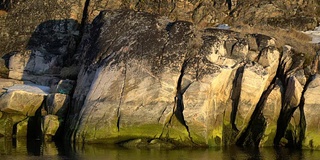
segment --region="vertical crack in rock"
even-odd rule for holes
[[[13,139],[16,139],[17,137],[16,138],[17,134],[17,125],[22,122],[28,119],[28,117],[25,117],[25,118],[19,121],[14,124],[13,123],[12,132],[11,131]],[[42,125],[41,126],[42,128]]]
[[[232,128],[234,131],[239,132],[239,131],[235,123],[236,119],[236,116],[238,108],[240,96],[241,92],[242,78],[244,70],[244,66],[242,66],[237,69],[235,77],[233,81],[233,89],[231,95],[232,104],[232,108],[230,117]]]
[[[167,105],[162,111],[160,117],[158,119],[158,123],[160,123],[160,121],[163,116],[163,115],[167,109]]]
[[[180,74],[177,85],[177,91],[175,99],[176,104],[176,108],[174,112],[174,114],[178,120],[186,129],[188,133],[188,135],[191,141],[193,142],[192,138],[190,134],[189,128],[185,121],[183,113],[184,107],[183,99],[183,95],[185,92],[189,87],[192,83],[190,83],[185,87],[183,89],[181,85],[183,77],[185,73],[184,72],[186,68],[188,61],[184,61],[183,65],[182,66]]]
[[[88,16],[89,13],[88,12],[89,10],[88,9],[90,4],[90,0],[86,0],[85,3],[85,5],[83,9],[81,22],[80,27],[80,37],[82,37],[82,35],[83,35],[86,24],[87,24]]]
[[[267,99],[271,92],[275,87],[275,84],[276,76],[268,87],[262,94],[257,104],[253,113],[252,114],[249,122],[245,129],[237,136],[236,140],[236,144],[240,146],[249,146],[258,147],[261,140],[267,124],[266,123],[264,116],[263,117],[262,112],[266,103]]]
[[[297,141],[296,142],[296,147],[298,148],[302,148],[302,144],[304,139],[305,139],[306,126],[307,126],[306,121],[304,110],[305,100],[305,96],[304,98],[305,93],[308,88],[309,84],[313,81],[315,77],[318,72],[318,71],[320,52],[319,53],[318,52],[314,58],[313,62],[311,66],[312,69],[311,74],[307,80],[305,87],[303,89],[300,102],[299,105],[300,114],[299,129],[299,136]]]
[[[117,111],[117,126],[118,132],[120,131],[120,127],[121,111],[121,106],[124,94],[126,81],[127,77],[126,73],[127,71],[127,67],[126,62],[124,62],[125,64],[123,72],[125,73],[123,73],[124,75],[124,79],[122,85],[120,96],[120,98]]]
[[[294,140],[290,147],[294,147],[301,148],[302,146],[302,142],[304,138],[305,134],[306,126],[306,122],[304,112],[304,106],[305,102],[304,95],[310,83],[314,78],[314,75],[311,75],[307,80],[307,81],[303,89],[298,106],[290,108],[288,108],[287,104],[283,104],[280,114],[277,124],[277,130],[276,135],[274,140],[274,144],[275,146],[279,146],[280,144],[281,138],[285,137],[285,134],[287,130],[287,128],[294,113],[297,108],[300,110],[299,132],[298,134],[299,134],[298,140]]]
[[[305,137],[306,125],[306,121],[304,111],[304,107],[305,101],[304,94],[306,90],[307,89],[305,89],[302,94],[299,106],[300,113],[299,130],[299,136],[297,141],[296,142],[296,147],[298,148],[302,148],[302,143]],[[305,88],[307,88],[306,86]]]
[[[298,140],[294,139],[290,147],[296,147],[301,148],[303,139],[304,139],[306,127],[306,122],[304,112],[304,104],[305,102],[304,95],[310,83],[314,78],[314,74],[318,71],[315,70],[308,78],[305,85],[304,84],[299,103],[297,106],[290,107],[286,99],[288,96],[283,94],[282,99],[282,104],[280,114],[277,123],[277,129],[276,134],[274,140],[274,145],[276,146],[280,146],[281,139],[284,137],[291,119],[296,109],[299,108],[300,113],[299,130],[299,137],[294,137],[299,139]],[[284,87],[284,92],[285,94],[290,86],[288,86],[291,80],[290,78],[286,78],[289,73],[288,72],[293,72],[292,70],[296,71],[297,67],[291,70],[286,73],[283,73],[285,69],[280,66],[286,66],[286,63],[281,63],[279,67],[278,68],[277,77],[279,77],[283,84],[287,84],[285,88]],[[317,65],[318,61],[316,56],[313,62],[313,65]]]
[[[293,114],[297,107],[297,106],[290,107],[290,101],[289,101],[287,97],[291,98],[291,96],[287,95],[283,95],[282,100],[282,104],[280,114],[277,123],[277,129],[274,141],[274,145],[277,146],[279,146],[281,138],[284,137],[285,133],[285,132]],[[283,89],[285,89],[284,93],[286,94],[289,87],[291,87],[288,85],[295,85],[290,83],[292,82],[289,82],[293,80],[289,79],[287,84],[285,88]],[[287,102],[288,100],[289,102]]]
[[[159,137],[163,137],[162,136],[164,133],[165,128],[168,128],[171,123],[172,125],[172,120],[174,116],[175,116],[180,123],[185,127],[188,133],[188,137],[189,137],[192,143],[194,143],[190,133],[189,128],[186,123],[184,119],[183,110],[184,110],[183,95],[192,83],[188,84],[186,87],[182,88],[181,85],[183,77],[185,73],[184,72],[188,62],[188,60],[185,60],[180,71],[180,75],[178,79],[177,86],[177,92],[175,97],[174,100],[175,101],[172,113],[169,118],[168,122],[166,122]],[[170,137],[169,136],[169,132],[166,133],[166,138]],[[166,109],[163,111],[164,112]]]

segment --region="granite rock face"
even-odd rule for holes
[[[93,21],[92,25],[84,35],[77,54],[83,65],[79,74],[72,102],[74,106],[70,109],[68,123],[67,134],[72,140],[80,142],[91,142],[118,143],[133,139],[157,139],[169,141],[179,145],[196,146],[220,146],[236,144],[242,146],[268,146],[281,145],[282,139],[286,139],[291,142],[283,145],[300,146],[302,142],[286,136],[291,129],[291,117],[298,113],[304,104],[301,98],[314,75],[307,74],[302,67],[304,59],[299,57],[296,52],[287,46],[280,50],[276,48],[276,39],[258,34],[243,35],[229,30],[209,29],[199,30],[192,23],[183,21],[171,21],[163,17],[141,12],[123,10],[121,11],[104,11]],[[303,128],[295,132],[303,135],[305,129],[300,122],[296,127]]]

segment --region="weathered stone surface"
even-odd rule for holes
[[[223,125],[230,124],[228,110],[231,110],[230,100],[229,98],[231,95],[232,85],[238,66],[234,67],[234,68],[218,70],[218,72],[210,75],[210,74],[205,76],[199,81],[194,80],[190,85],[185,92],[183,96],[184,109],[183,111],[184,119],[192,137],[194,142],[201,141],[212,146],[220,146],[224,145],[222,139],[225,138],[223,134]]]
[[[72,120],[68,122],[68,134],[77,141],[114,143],[124,141],[129,139],[150,138],[169,139],[178,144],[189,145],[199,145],[222,146],[236,143],[236,138],[246,134],[247,127],[254,129],[252,125],[248,126],[259,113],[252,114],[258,108],[268,124],[266,133],[263,129],[255,134],[265,135],[261,146],[270,146],[275,133],[276,119],[279,115],[283,91],[280,84],[274,88],[268,87],[275,82],[275,78],[280,60],[280,53],[275,47],[275,40],[262,35],[252,35],[238,38],[239,34],[228,30],[207,29],[200,32],[193,28],[190,23],[181,21],[170,22],[160,17],[141,12],[123,11],[105,11],[100,14],[92,25],[91,31],[84,35],[89,39],[83,39],[78,54],[84,60],[75,91],[73,101],[74,107],[70,110]],[[249,41],[248,37],[255,38],[256,46]],[[249,51],[255,56],[250,62]],[[119,21],[119,17],[127,17],[125,21]],[[147,38],[147,43],[140,41]]]
[[[266,101],[265,105],[263,107],[262,113],[265,119],[266,123],[266,127],[262,137],[261,141],[259,145],[260,147],[264,147],[273,146],[274,140],[276,134],[277,126],[277,121],[280,114],[282,103],[282,97],[284,90],[284,89],[280,81],[277,81],[277,84],[270,93],[267,98]]]
[[[286,90],[284,98],[284,104],[286,105],[286,109],[296,108],[299,105],[303,89],[303,85],[300,84],[300,83],[295,76],[290,76],[288,79],[288,83],[286,87]]]
[[[302,97],[307,86],[307,82],[303,80],[305,77],[304,73],[298,70],[301,66],[301,62],[297,61],[293,61],[292,65],[287,73],[284,73],[285,77],[281,75],[282,79],[283,77],[282,82],[287,84],[284,87],[285,90],[282,96],[282,105],[280,114],[278,119],[276,135],[274,141],[274,145],[285,146],[297,147],[301,147],[302,140],[304,137],[305,124],[303,107],[305,99]],[[298,57],[292,57],[293,59]]]
[[[94,115],[90,121],[84,122],[89,125],[81,125],[78,134],[79,138],[84,134],[85,139],[79,139],[80,140],[90,141],[114,139],[118,141],[129,137],[141,135],[147,137],[162,136],[163,125],[169,121],[169,116],[174,106],[174,100],[176,89],[176,82],[180,75],[180,71],[183,61],[178,61],[184,57],[179,57],[179,53],[185,52],[184,39],[173,39],[175,42],[169,42],[167,47],[169,48],[176,43],[180,45],[181,51],[177,50],[178,53],[170,54],[164,49],[165,54],[159,53],[165,45],[166,41],[165,38],[167,35],[165,28],[158,28],[158,26],[166,27],[151,16],[144,13],[123,12],[118,15],[114,15],[109,12],[105,12],[105,17],[98,23],[104,23],[104,21],[110,21],[116,23],[118,16],[130,15],[132,20],[137,19],[139,23],[143,21],[151,27],[140,30],[135,21],[128,21],[124,24],[120,23],[110,27],[121,27],[125,32],[107,32],[98,36],[102,38],[109,37],[116,38],[123,34],[129,36],[130,42],[123,38],[113,42],[115,49],[122,44],[126,47],[121,47],[117,54],[110,52],[110,57],[104,60],[111,60],[103,66],[99,67],[96,71],[92,84],[90,88],[95,88],[90,90],[84,103],[85,109],[81,110],[80,117],[85,117]],[[179,34],[178,29],[190,31],[188,23],[183,23],[172,26],[171,35]],[[144,48],[142,53],[131,49],[140,46],[142,42],[137,40],[141,38],[148,38],[148,44]],[[96,57],[88,52],[88,60],[96,61]],[[183,139],[188,140],[188,136],[187,131],[183,130]],[[128,30],[120,26],[138,27],[133,30]],[[85,74],[91,74],[92,70],[89,67]],[[100,55],[98,49],[95,55],[104,57],[107,55]],[[76,90],[84,87],[78,85]],[[114,36],[108,36],[108,34],[117,34]],[[153,59],[153,62],[148,61],[147,59]],[[173,135],[178,139],[179,135]],[[147,58],[145,60],[141,59],[143,57]],[[98,107],[99,111],[94,108]],[[148,130],[151,132],[144,132]]]
[[[268,99],[272,91],[280,59],[280,53],[275,47],[275,40],[269,37],[262,35],[256,35],[255,37],[257,44],[257,50],[259,51],[259,55],[256,58],[252,57],[248,57],[249,61],[251,59],[255,61],[253,62],[246,63],[243,69],[239,74],[236,85],[234,87],[234,96],[232,97],[233,101],[233,112],[232,116],[234,120],[232,121],[233,125],[232,127],[234,136],[236,136],[235,143],[242,146],[253,146],[258,147],[260,142],[262,139],[264,134],[270,134],[268,133],[264,133],[269,121],[266,121],[266,117],[263,113],[267,102],[268,104]]]
[[[237,114],[238,114],[236,121],[237,127],[240,130],[244,129],[250,119],[252,114],[256,107],[259,101],[262,94],[270,84],[271,80],[275,77],[276,70],[271,70],[271,72],[269,71],[261,65],[259,64],[247,64],[244,69],[241,85],[240,99],[239,100],[238,110]],[[271,68],[274,67],[273,65]]]
[[[37,84],[50,86],[55,94],[49,94],[47,101],[47,112],[43,114],[56,114],[62,122],[69,99],[68,94],[74,95],[67,124],[68,135],[78,141],[115,143],[135,139],[141,142],[152,139],[167,140],[177,144],[188,145],[204,145],[217,146],[233,144],[260,146],[271,146],[273,138],[276,145],[281,141],[289,145],[299,144],[306,128],[307,134],[313,134],[313,119],[304,118],[310,111],[310,103],[310,93],[315,94],[310,86],[314,86],[315,80],[307,87],[316,71],[317,64],[305,68],[310,57],[295,52],[294,47],[284,46],[280,53],[276,39],[259,34],[244,35],[227,29],[223,30],[212,28],[202,29],[219,23],[279,26],[285,28],[307,29],[312,28],[319,22],[319,3],[313,0],[285,1],[241,1],[233,0],[231,5],[227,6],[224,0],[212,1],[208,0],[198,1],[185,0],[175,1],[121,1],[109,0],[91,1],[81,0],[51,1],[47,0],[41,1],[32,0],[27,2],[21,1],[7,1],[0,10],[0,75],[19,80],[27,80]],[[49,92],[48,88],[38,87],[39,92],[31,88],[12,88],[4,89],[0,92],[8,92],[0,97],[0,119],[4,124],[0,123],[5,129],[1,135],[11,135],[12,126],[26,116],[33,116],[42,103],[44,98]],[[60,80],[62,68],[82,65],[76,87],[73,94],[73,80]],[[0,89],[12,86],[15,82],[0,79]],[[317,148],[316,139],[306,139],[310,148]],[[93,21],[94,17],[103,9],[110,9],[114,11],[104,11]],[[83,38],[81,44],[76,49],[79,38]],[[304,121],[312,126],[303,126]],[[167,15],[168,19],[156,15]],[[139,11],[120,10],[125,8]],[[78,74],[76,69],[73,78]],[[49,133],[47,139],[54,134]],[[9,64],[9,74],[6,68]]]
[[[306,123],[305,138],[303,142],[303,147],[307,148],[316,149],[320,149],[320,141],[318,133],[319,133],[319,129],[318,125],[320,121],[319,115],[318,115],[320,107],[320,76],[318,73],[315,78],[311,82],[308,87],[304,95],[305,101],[304,107],[305,121]]]
[[[26,52],[21,54],[16,54],[10,57],[9,68],[9,74],[8,76],[9,78],[21,80],[23,77],[24,70],[27,65],[30,58],[30,55],[31,53]]]
[[[58,118],[58,116],[54,115],[47,115],[44,117],[43,118],[42,130],[44,137],[44,139],[47,141],[51,141],[53,136],[55,135],[58,129],[60,124]]]
[[[66,115],[67,109],[69,105],[70,101],[69,95],[57,93],[53,93],[55,94],[49,94],[46,99],[46,108],[47,114],[57,115],[60,118],[64,118]]]
[[[292,55],[294,54],[292,50],[293,50],[291,46],[286,45],[284,46],[283,47],[283,54],[281,58],[280,65],[282,66],[280,66],[284,75],[289,71],[293,63]]]
[[[48,95],[50,92],[50,87],[46,86],[38,85],[30,83],[26,83],[28,84],[17,84],[13,86],[6,88],[7,90],[7,92],[16,91],[23,91],[32,93],[42,95]]]
[[[29,50],[18,52],[14,54],[10,57],[9,66],[9,73],[8,77],[13,79],[22,80],[27,80],[32,81],[39,84],[46,85],[51,85],[57,83],[58,79],[54,76],[59,76],[61,68],[65,66],[65,62],[67,62],[67,56],[71,57],[74,51],[76,41],[73,33],[68,33],[74,28],[73,24],[67,22],[65,24],[58,22],[46,22],[50,24],[44,24],[43,26],[39,26],[38,30],[34,32],[34,36],[30,39],[29,46]],[[54,33],[47,33],[50,29],[58,31],[50,31]],[[64,28],[60,27],[60,25],[64,25],[68,27]],[[69,48],[74,48],[71,52]]]
[[[33,85],[15,85],[15,86],[8,88],[8,89],[7,93],[6,93],[0,97],[0,107],[3,112],[16,114],[30,116],[34,116],[36,111],[41,105],[44,99],[44,95],[47,95],[49,87]]]

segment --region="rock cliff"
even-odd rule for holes
[[[134,139],[142,138],[150,140],[157,139],[168,141],[179,145],[202,146],[219,146],[236,144],[242,146],[266,146],[281,145],[317,148],[316,139],[310,138],[312,146],[306,142],[305,136],[317,127],[308,126],[308,122],[315,121],[305,117],[308,106],[315,105],[316,102],[305,102],[318,94],[316,90],[317,64],[317,57],[309,64],[304,63],[306,59],[303,54],[297,53],[291,46],[276,47],[277,41],[273,38],[257,34],[243,34],[228,30],[222,30],[211,28],[199,29],[190,22],[182,21],[171,21],[163,17],[152,15],[147,13],[122,10],[123,11],[103,11],[93,22],[91,27],[85,35],[80,44],[77,55],[82,60],[82,64],[73,98],[73,107],[70,112],[69,130],[68,135],[74,140],[80,142],[92,142],[119,143]]]
[[[267,25],[287,29],[308,30],[319,24],[319,0],[279,1],[203,0],[199,1],[187,0],[174,1],[80,0],[52,1],[48,0],[16,1],[1,0],[0,8],[0,76],[11,79],[0,79],[0,135],[8,138],[31,135],[32,131],[41,133],[45,140],[62,137],[72,141],[91,143],[119,143],[125,146],[151,147],[198,146],[219,146],[234,145],[255,147],[274,146],[320,149],[317,109],[319,105],[319,53],[297,50],[295,46],[284,45],[275,37],[271,37],[257,33],[249,34],[213,27],[218,24],[227,23],[237,27],[242,25],[259,26]]]

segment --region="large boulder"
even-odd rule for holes
[[[104,28],[92,28],[98,30],[89,34],[97,34],[95,37],[97,42],[101,38],[113,37],[116,38],[113,44],[102,45],[106,49],[106,54],[101,54],[100,50],[93,49],[94,53],[88,50],[86,55],[86,60],[89,65],[95,61],[101,62],[109,59],[109,61],[103,65],[93,65],[88,68],[83,68],[80,74],[84,79],[80,78],[75,93],[79,99],[82,95],[87,96],[82,107],[80,99],[75,102],[75,108],[83,107],[76,122],[81,124],[76,134],[77,140],[95,142],[104,141],[113,143],[135,137],[143,136],[147,138],[167,136],[162,133],[165,127],[164,124],[168,123],[175,105],[175,98],[177,84],[180,74],[180,70],[182,66],[185,52],[185,45],[188,41],[189,35],[181,34],[180,30],[191,33],[191,27],[190,23],[178,23],[172,26],[169,34],[173,36],[181,36],[178,38],[173,38],[171,42],[167,41],[166,37],[169,36],[165,28],[168,21],[155,18],[149,14],[123,11],[118,14],[111,12],[103,12],[96,23],[105,24]],[[177,124],[183,128],[182,130],[172,129],[170,136],[185,141],[190,141],[187,131],[183,125]],[[118,19],[124,16],[129,17],[128,21],[117,23]],[[176,43],[178,46],[174,53],[169,51]],[[136,20],[140,23],[144,24],[149,27],[143,28],[137,24]],[[117,28],[120,32],[108,32],[113,28]],[[140,39],[147,39],[148,44],[143,43]],[[96,48],[101,46],[95,46],[92,42],[91,47]],[[105,42],[110,42],[114,38],[105,40]],[[81,85],[85,81],[90,85]],[[127,29],[128,26],[132,27],[132,31]],[[93,117],[87,121],[86,117]],[[141,49],[135,50],[136,46]],[[106,29],[107,32],[100,32]],[[107,49],[108,46],[114,49]],[[87,87],[94,88],[89,90]],[[127,38],[119,38],[125,36]]]
[[[34,116],[39,107],[41,106],[44,100],[44,96],[48,94],[50,88],[45,86],[31,85],[15,85],[15,86],[8,88],[7,92],[3,95],[0,98],[0,108],[2,112],[3,112],[22,115],[29,116]]]
[[[141,12],[125,11],[103,11],[94,21],[90,30],[85,35],[77,54],[83,61],[74,94],[73,101],[74,106],[70,110],[70,119],[67,123],[67,136],[81,142],[93,142],[116,143],[132,139],[144,139],[151,140],[155,138],[166,140],[182,145],[219,146],[233,144],[248,137],[258,135],[257,144],[264,138],[262,146],[270,146],[275,133],[276,120],[280,113],[281,96],[283,92],[280,81],[276,86],[276,75],[280,60],[280,53],[275,47],[275,39],[261,35],[246,35],[240,37],[239,33],[227,30],[209,29],[198,31],[191,23],[181,21],[171,22],[164,18]],[[257,129],[258,124],[251,125],[262,117],[257,116],[262,114],[263,123],[270,124],[261,130]],[[255,131],[254,135],[246,130]]]

